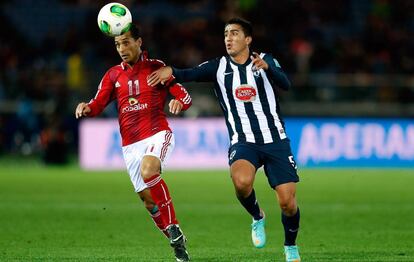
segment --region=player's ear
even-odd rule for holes
[[[249,46],[250,46],[252,41],[252,37],[251,36],[247,36],[245,42],[246,40],[246,44]]]
[[[142,39],[140,36],[136,41],[140,48],[142,45]]]

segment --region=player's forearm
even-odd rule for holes
[[[189,82],[194,81],[196,82],[201,81],[199,76],[198,71],[196,68],[178,69],[178,68],[171,67],[174,75],[178,82]]]
[[[182,111],[184,111],[188,109],[192,104],[192,99],[191,97],[187,91],[182,85],[177,83],[178,84],[176,84],[170,88],[170,92],[173,97],[177,100],[180,101],[183,106]]]
[[[287,90],[291,87],[291,83],[286,75],[281,68],[274,65],[269,65],[268,71],[274,83],[280,88]]]
[[[190,100],[186,102],[184,102],[180,100],[180,101],[183,105],[182,109],[181,110],[181,111],[185,111],[189,109],[192,105],[192,101]]]
[[[108,72],[104,77],[99,86],[96,94],[94,98],[89,101],[88,105],[91,110],[90,114],[87,116],[91,116],[91,117],[99,115],[111,101],[115,99],[114,92],[113,94],[114,87],[113,82],[109,80],[108,76]]]
[[[95,100],[91,100],[88,104],[89,107],[91,111],[89,112],[87,116],[90,117],[94,117],[100,114],[104,110],[105,106],[100,104],[99,102]]]

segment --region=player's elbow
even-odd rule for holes
[[[272,70],[272,79],[276,85],[280,88],[285,90],[289,90],[291,86],[291,83],[287,76],[283,71],[283,70],[279,68],[275,68],[277,69]]]
[[[287,77],[284,77],[286,78],[282,81],[281,88],[287,91],[291,88],[291,83]]]

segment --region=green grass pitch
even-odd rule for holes
[[[74,166],[61,168],[2,164],[0,168],[0,261],[174,261],[172,251],[163,235],[156,229],[140,201],[134,193],[126,172],[85,172]],[[298,199],[302,214],[301,227],[298,239],[302,258],[304,262],[329,261],[414,261],[414,170],[380,169],[304,169],[300,171],[301,181],[298,185]],[[264,175],[260,171],[255,182],[256,193],[262,208],[266,211],[268,243],[264,249],[256,249],[252,246],[250,236],[250,218],[235,198],[232,184],[227,171],[172,171],[166,170],[164,177],[170,189],[181,225],[189,240],[188,248],[193,261],[283,261],[282,247],[283,236],[279,209],[275,200],[275,194],[268,186]]]

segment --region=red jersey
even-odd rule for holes
[[[187,110],[191,105],[191,98],[183,86],[175,82],[173,77],[164,85],[159,84],[153,88],[147,84],[147,76],[154,71],[165,65],[162,61],[151,59],[147,59],[145,52],[140,58],[138,62],[132,66],[124,62],[109,69],[104,76],[99,85],[96,96],[88,104],[91,110],[89,116],[95,116],[101,113],[110,102],[116,99],[117,101],[119,126],[122,139],[122,147],[144,139],[164,130],[170,130],[164,110],[165,103],[168,92],[183,104],[182,110]]]

